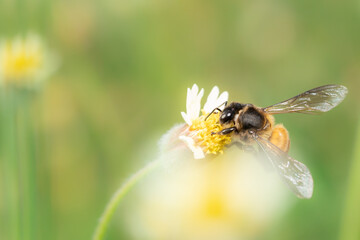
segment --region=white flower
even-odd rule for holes
[[[12,39],[4,39],[0,41],[0,81],[2,85],[7,84],[20,86],[31,86],[39,83],[48,78],[51,73],[55,70],[57,63],[55,56],[48,50],[39,36],[34,34],[29,34],[25,37],[19,36]]]
[[[186,123],[190,126],[192,125],[192,121],[199,117],[201,105],[201,100],[203,96],[204,92],[204,89],[199,90],[198,86],[195,83],[191,89],[188,88],[187,93],[186,108],[187,112],[181,112],[182,116]],[[212,90],[208,96],[207,101],[204,106],[203,110],[207,113],[209,113],[214,109],[218,107],[221,109],[225,108],[224,107],[224,103],[228,101],[228,93],[227,91],[223,92],[219,97],[219,88],[215,85]]]
[[[169,145],[179,147],[176,144],[176,140],[180,140],[183,145],[184,145],[192,152],[195,159],[199,159],[204,158],[206,154],[213,154],[222,153],[223,147],[231,142],[231,137],[226,135],[213,135],[212,132],[217,132],[223,129],[218,122],[218,114],[214,112],[205,122],[205,118],[214,108],[224,109],[224,104],[228,99],[228,93],[224,92],[220,94],[219,88],[216,86],[212,89],[202,110],[202,115],[200,115],[201,105],[201,100],[204,94],[204,89],[198,90],[200,89],[195,83],[192,88],[187,90],[186,108],[186,112],[180,112],[186,124],[176,126],[167,133],[162,139],[160,145],[162,149],[168,149]]]
[[[231,142],[227,135],[222,137],[214,136],[210,133],[214,131],[214,128],[218,128],[217,119],[214,123],[214,119],[208,121],[208,124],[203,124],[205,119],[204,116],[210,113],[213,109],[217,108],[224,109],[224,103],[228,101],[228,92],[223,92],[219,97],[219,88],[215,85],[208,96],[208,97],[203,109],[203,117],[200,117],[201,101],[204,91],[202,88],[199,93],[198,85],[194,84],[192,89],[188,89],[187,94],[186,108],[187,112],[186,113],[182,112],[181,113],[185,121],[189,127],[184,133],[183,135],[179,136],[179,139],[184,142],[189,149],[193,152],[195,159],[201,159],[205,157],[205,153],[215,153],[220,152],[224,144]],[[219,147],[216,147],[216,150],[210,150],[208,147],[214,143],[221,143]],[[204,132],[208,134],[208,138],[204,140],[204,136],[199,138],[198,134],[201,130],[203,134]],[[199,127],[194,127],[196,124],[196,120],[200,121]],[[221,140],[219,142],[213,140]]]
[[[186,240],[224,240],[257,239],[262,235],[265,230],[274,225],[281,214],[288,207],[287,192],[275,172],[267,172],[262,163],[253,156],[237,148],[231,148],[224,154],[217,157],[216,161],[208,161],[204,159],[196,161],[189,161],[185,164],[176,166],[176,171],[172,170],[170,175],[167,170],[160,169],[150,176],[148,180],[142,184],[138,190],[138,197],[132,201],[132,207],[127,208],[127,222],[132,234],[132,239],[143,239],[154,240],[163,239]]]

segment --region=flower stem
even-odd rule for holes
[[[21,170],[23,197],[23,219],[24,227],[23,231],[24,235],[24,239],[28,240],[35,239],[36,229],[36,195],[37,191],[36,184],[36,167],[35,150],[34,131],[32,121],[32,116],[30,111],[32,100],[32,95],[26,91],[18,92],[17,98],[19,102],[18,111],[19,118],[17,122],[19,127],[18,138],[19,158],[22,166]]]
[[[340,233],[340,237],[339,239],[343,240],[360,239],[360,232],[359,228],[360,224],[360,209],[359,205],[360,199],[360,122],[359,122],[357,134],[354,147],[353,160],[349,175],[347,192],[345,206]]]
[[[9,239],[17,240],[21,238],[21,230],[20,195],[19,166],[19,161],[17,152],[16,135],[17,130],[16,121],[16,105],[13,91],[9,89],[2,89],[2,101],[3,105],[2,107],[3,113],[2,117],[3,119],[2,123],[3,123],[1,131],[2,135],[1,142],[2,140],[2,151],[4,164],[3,167],[3,171],[5,186],[5,192],[8,220],[3,223],[8,225],[1,231],[7,231],[7,235]]]
[[[6,184],[5,194],[7,202],[9,220],[6,221],[9,227],[4,231],[8,231],[8,239],[21,239],[28,240],[35,239],[36,227],[36,203],[35,199],[36,193],[36,176],[35,145],[32,137],[34,132],[32,128],[32,123],[30,109],[31,96],[27,92],[15,88],[9,87],[2,89],[1,93],[3,98],[2,115],[3,123],[1,131],[2,136],[1,143],[4,165],[4,180]]]
[[[141,169],[139,170],[123,183],[121,187],[117,190],[106,207],[102,215],[96,228],[93,236],[93,240],[100,240],[104,239],[105,234],[109,224],[117,208],[121,201],[132,188],[140,181],[157,167],[162,160],[157,160],[152,162],[151,162]]]

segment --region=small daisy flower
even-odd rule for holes
[[[172,142],[177,138],[186,145],[188,149],[192,151],[195,159],[200,159],[205,158],[206,154],[214,154],[223,153],[223,148],[231,142],[231,136],[227,135],[222,135],[212,134],[212,133],[221,131],[222,127],[218,122],[218,113],[215,113],[208,116],[213,109],[217,108],[224,109],[224,104],[228,99],[228,92],[224,92],[220,94],[219,88],[216,85],[211,91],[204,106],[201,111],[201,100],[204,94],[204,89],[199,90],[198,86],[195,83],[192,88],[187,90],[186,108],[186,112],[180,112],[186,124],[179,125],[170,130],[162,142],[167,145]]]
[[[45,46],[40,37],[34,34],[29,34],[25,37],[18,36],[13,39],[3,39],[0,43],[0,82],[4,85],[27,86],[34,85],[46,79],[52,73],[55,68],[55,58]]]

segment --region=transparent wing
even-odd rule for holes
[[[340,85],[327,85],[319,87],[307,91],[294,97],[274,105],[262,109],[266,112],[270,114],[289,113],[293,112],[313,114],[324,112],[326,112],[337,106],[338,104],[342,102],[348,92],[347,87]]]
[[[276,146],[267,140],[254,134],[253,136],[260,148],[264,153],[283,180],[294,193],[300,198],[311,198],[313,191],[313,180],[311,174],[309,170],[305,165],[298,161],[290,157],[284,152]]]

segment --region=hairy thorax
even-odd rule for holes
[[[266,114],[260,109],[252,105],[248,105],[238,113],[235,119],[235,127],[239,130],[235,134],[234,138],[244,144],[252,144],[254,140],[251,132],[256,132],[258,136],[260,136],[267,139],[271,136],[272,132],[272,128],[274,125],[274,120],[273,116]]]

